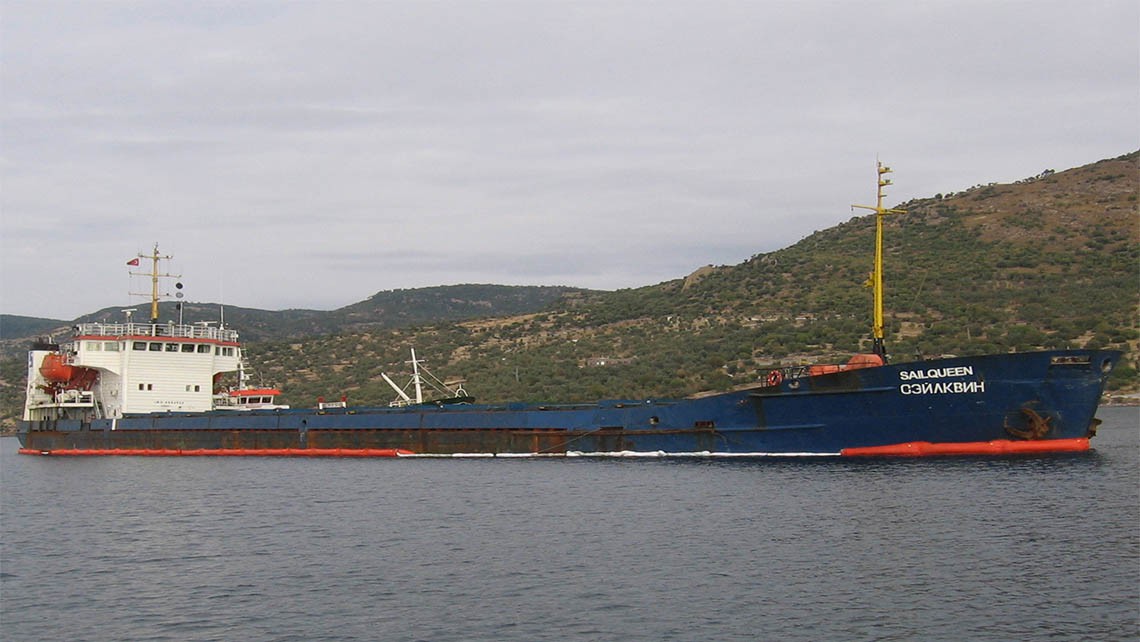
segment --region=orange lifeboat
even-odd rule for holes
[[[884,365],[884,360],[880,355],[874,354],[859,354],[852,356],[847,363],[842,365],[833,364],[815,365],[809,367],[809,376],[815,376],[834,373],[863,368],[876,367]]]
[[[855,355],[850,359],[846,365],[846,369],[855,369],[881,366],[885,364],[883,357],[877,354],[869,353]]]
[[[52,353],[45,356],[39,369],[41,375],[48,381],[61,388],[72,389],[89,390],[98,378],[98,371],[94,369],[68,364],[65,355],[58,353]]]
[[[281,394],[280,390],[273,388],[244,388],[229,391],[229,396],[238,398],[242,397],[263,396],[275,396]]]

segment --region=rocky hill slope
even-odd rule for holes
[[[269,342],[253,347],[263,375],[289,389],[292,402],[305,405],[317,396],[347,395],[361,403],[382,403],[392,397],[378,373],[399,371],[412,345],[437,370],[469,379],[468,392],[487,400],[579,400],[603,396],[637,398],[724,388],[755,378],[773,364],[837,360],[869,347],[871,292],[863,287],[872,263],[874,217],[858,216],[782,250],[758,255],[739,265],[702,267],[687,277],[642,288],[602,293],[580,293],[542,313],[349,335],[304,342]],[[909,213],[888,219],[886,261],[888,346],[897,359],[914,355],[965,354],[1088,345],[1120,347],[1129,355],[1111,383],[1115,389],[1135,389],[1140,313],[1140,217],[1137,212],[1137,152],[1064,172],[1047,171],[1010,185],[987,185],[901,204]]]

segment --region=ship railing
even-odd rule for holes
[[[53,399],[55,407],[95,407],[95,399],[94,392],[90,391],[74,390],[65,390],[56,394]]]
[[[237,341],[238,335],[236,331],[226,328],[213,327],[203,324],[180,324],[168,323],[164,324],[136,323],[105,323],[93,322],[76,325],[76,334],[82,336],[86,335],[103,336],[145,336],[179,338],[206,339],[225,341]]]

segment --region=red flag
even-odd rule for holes
[[[140,262],[138,258],[135,258],[125,263],[129,266],[139,266]]]

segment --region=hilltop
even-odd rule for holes
[[[253,347],[263,376],[289,389],[291,401],[304,406],[317,396],[346,394],[359,403],[383,403],[391,398],[378,373],[399,371],[412,345],[437,371],[469,379],[468,391],[486,400],[579,400],[610,396],[633,398],[689,394],[753,380],[772,365],[837,360],[869,347],[870,291],[862,287],[871,266],[874,220],[860,215],[779,251],[757,255],[737,266],[701,266],[689,276],[650,286],[614,292],[580,293],[540,313],[349,335],[304,342],[269,342]],[[1129,353],[1110,384],[1115,388],[1135,388],[1140,298],[1140,219],[1137,215],[1137,152],[1064,172],[1045,171],[1014,184],[987,185],[901,204],[909,213],[887,219],[887,344],[895,356],[986,353],[1051,347],[1116,346]]]
[[[242,339],[247,342],[301,338],[492,316],[505,316],[543,309],[564,296],[586,293],[583,289],[559,286],[511,286],[480,284],[461,284],[411,289],[380,291],[363,301],[330,311],[295,309],[272,311],[223,305],[215,303],[184,302],[180,311],[175,302],[159,302],[159,318],[163,320],[181,320],[188,323],[225,321],[230,327],[239,328]],[[114,305],[69,321],[0,314],[0,353],[9,356],[23,355],[28,339],[45,334],[64,335],[73,324],[89,322],[120,322],[124,320],[123,307]],[[134,317],[137,322],[141,313],[136,311]]]
[[[467,390],[483,400],[566,401],[618,396],[628,398],[689,394],[753,380],[772,365],[837,360],[869,346],[870,291],[862,287],[871,266],[874,221],[868,214],[816,233],[785,249],[757,255],[738,265],[699,267],[688,276],[641,288],[604,292],[567,288],[516,288],[476,285],[390,291],[335,311],[292,310],[271,312],[226,307],[226,323],[241,330],[259,375],[285,389],[288,402],[303,407],[318,397],[348,396],[355,403],[386,403],[392,396],[378,374],[400,372],[412,345],[436,373],[468,378]],[[1128,352],[1109,385],[1116,389],[1135,389],[1140,323],[1140,217],[1138,213],[1138,152],[1065,171],[1046,170],[1011,184],[990,184],[899,204],[908,213],[887,218],[886,278],[887,344],[894,356],[972,354],[1071,346],[1115,346]],[[2,363],[3,417],[11,422],[22,397],[23,359],[19,355]],[[54,322],[5,316],[2,320],[5,342],[11,344],[13,326],[35,335]],[[216,307],[189,303],[183,314],[200,313],[217,317]],[[80,320],[117,313],[112,307]]]

